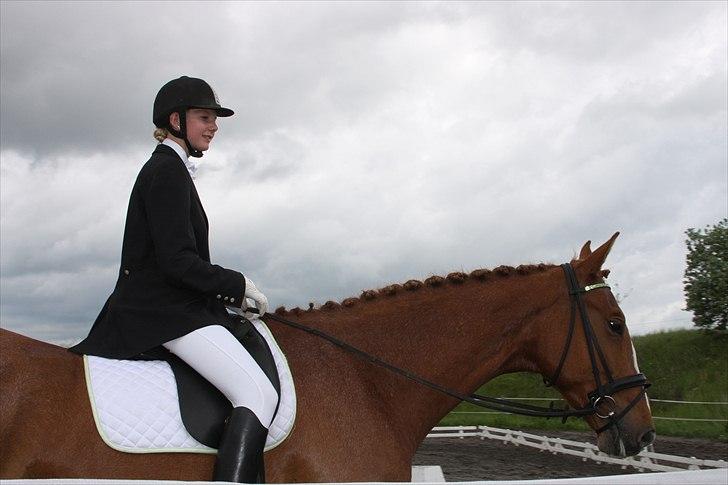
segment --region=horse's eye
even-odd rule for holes
[[[624,324],[621,322],[617,320],[610,320],[608,323],[609,327],[611,331],[618,335],[622,335],[623,333],[624,328]]]

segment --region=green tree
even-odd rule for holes
[[[684,283],[684,289],[686,297],[686,309],[693,312],[693,322],[695,326],[710,330],[725,332],[728,322],[728,217],[713,225],[701,230],[690,228],[686,231],[687,238],[686,242],[688,251]]]

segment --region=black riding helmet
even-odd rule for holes
[[[167,83],[160,89],[154,101],[153,120],[156,127],[166,129],[175,136],[184,140],[188,149],[190,157],[202,157],[202,152],[192,147],[187,137],[186,128],[186,110],[193,108],[213,109],[219,117],[228,117],[234,114],[233,110],[221,106],[215,93],[208,83],[201,79],[182,76]],[[179,130],[174,129],[169,122],[169,115],[174,112],[179,112],[180,124]]]

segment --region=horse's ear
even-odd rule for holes
[[[581,250],[577,259],[579,260],[583,260],[587,258],[592,252],[590,246],[591,241],[587,241],[583,246]]]
[[[589,242],[582,249],[579,259],[581,259],[575,263],[574,266],[580,273],[590,275],[596,275],[600,274],[601,269],[616,239],[620,235],[617,231],[610,239],[594,251],[583,257],[586,248],[588,250]]]

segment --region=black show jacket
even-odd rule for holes
[[[208,222],[193,182],[183,162],[172,148],[160,143],[140,172],[131,193],[124,234],[119,275],[115,288],[103,307],[86,339],[69,350],[74,352],[112,358],[130,358],[204,326],[231,321],[224,305],[240,307],[244,298],[245,280],[243,274],[210,263],[208,240]]]

